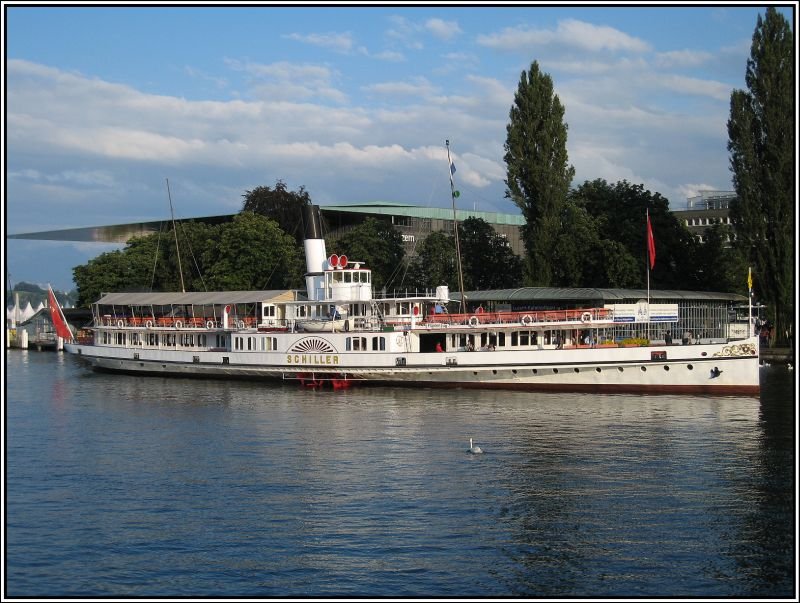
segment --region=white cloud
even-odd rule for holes
[[[386,82],[373,84],[363,87],[366,91],[374,93],[393,97],[398,95],[409,96],[420,98],[428,97],[436,91],[434,87],[425,77],[419,77],[410,82]]]
[[[292,33],[283,35],[283,38],[333,50],[337,52],[346,53],[350,52],[354,47],[354,42],[351,32],[344,33],[335,33],[319,34],[315,33],[307,34]]]
[[[427,31],[436,37],[443,40],[451,40],[462,32],[457,22],[453,21],[447,21],[437,18],[432,18],[425,22],[424,26]]]
[[[714,57],[710,52],[685,49],[680,50],[657,53],[655,59],[654,63],[657,67],[664,68],[689,67],[694,67],[708,63]]]
[[[608,26],[601,26],[573,19],[567,19],[558,22],[556,29],[534,29],[524,26],[506,28],[497,33],[478,35],[477,43],[484,46],[501,50],[527,52],[531,47],[546,46],[557,46],[592,52],[602,51],[643,53],[650,49],[650,45],[645,41]]]

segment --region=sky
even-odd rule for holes
[[[4,228],[6,234],[169,219],[168,181],[176,219],[239,212],[246,191],[282,180],[291,191],[303,187],[319,205],[388,201],[446,208],[451,204],[445,140],[449,139],[461,209],[520,213],[506,197],[504,147],[508,117],[521,76],[535,60],[550,77],[566,113],[569,163],[575,167],[573,186],[598,178],[613,183],[624,180],[661,194],[677,210],[701,190],[732,190],[726,129],[731,91],[743,88],[752,35],[766,5],[560,6],[285,6],[38,6],[4,4]],[[73,289],[72,268],[118,246],[109,244],[6,240],[6,278]],[[794,31],[794,3],[779,7]]]

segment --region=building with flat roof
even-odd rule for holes
[[[704,241],[706,230],[717,224],[732,226],[729,211],[731,202],[737,198],[736,193],[732,191],[716,191],[701,191],[699,195],[688,198],[685,209],[679,208],[673,210],[676,216],[700,242]]]

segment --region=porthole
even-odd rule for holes
[[[517,370],[516,369],[512,369],[512,374],[517,374]]]
[[[495,376],[497,374],[497,370],[494,370],[492,371]]]
[[[479,374],[477,372],[473,372],[473,375],[477,376]]]
[[[690,365],[687,365],[688,370],[693,370],[693,365],[689,364]]]
[[[670,369],[670,367],[666,365],[663,367],[665,371],[669,371]]]
[[[647,368],[644,366],[639,367],[641,368],[642,372],[646,372]]]
[[[552,372],[557,374],[558,373],[558,369],[556,368],[551,369],[554,371]]]
[[[624,368],[623,370],[623,367],[618,367],[618,371],[621,372],[623,372]]]
[[[599,367],[598,367],[595,369],[597,373],[600,373],[601,372],[601,368]]]
[[[575,373],[579,373],[580,371],[580,369],[576,367],[575,366],[574,371]]]
[[[702,356],[704,357],[707,356],[707,352],[702,352],[701,355]]]
[[[538,370],[536,369],[532,369],[532,373],[535,375],[536,374],[538,374]]]

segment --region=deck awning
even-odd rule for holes
[[[200,292],[127,292],[107,293],[95,304],[102,305],[127,306],[153,306],[206,305],[243,304],[253,304],[261,302],[277,302],[294,301],[305,297],[295,290],[258,290],[254,291]]]

